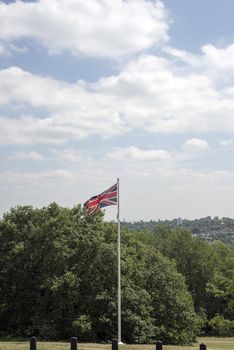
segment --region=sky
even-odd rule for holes
[[[234,0],[160,0],[39,0],[35,1],[0,1],[0,121],[0,215],[19,205],[30,205],[40,208],[52,202],[70,208],[105,190],[120,179],[120,218],[127,221],[169,219],[180,217],[190,219],[208,216],[233,217],[234,189],[234,30],[233,18]],[[106,208],[105,220],[116,220],[116,206]]]

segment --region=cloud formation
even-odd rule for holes
[[[193,138],[186,141],[183,147],[184,150],[191,151],[199,151],[197,152],[208,150],[210,147],[207,141],[206,140],[196,139],[198,138]]]
[[[11,67],[0,71],[0,107],[8,106],[8,115],[0,115],[0,126],[2,131],[1,144],[16,143],[62,143],[72,140],[79,140],[94,134],[99,135],[104,138],[108,138],[127,133],[129,131],[141,129],[146,132],[167,134],[193,132],[199,133],[222,132],[234,131],[234,94],[232,72],[232,67],[227,66],[225,70],[218,67],[218,60],[223,60],[224,55],[231,55],[234,62],[234,51],[228,47],[224,49],[215,49],[215,54],[216,69],[211,69],[214,60],[207,52],[198,56],[189,55],[189,61],[179,63],[171,57],[171,49],[169,58],[151,55],[143,55],[125,65],[119,74],[100,79],[95,83],[86,83],[82,81],[71,83],[60,81],[44,76],[34,75],[17,67]],[[14,118],[10,113],[14,108]],[[182,52],[180,59],[186,55]],[[193,63],[199,61],[199,65]],[[228,68],[230,72],[227,78]]]
[[[224,140],[220,141],[220,145],[225,147],[233,145],[233,140],[229,139],[228,140]]]
[[[160,161],[167,160],[171,158],[170,153],[165,150],[161,149],[152,149],[148,150],[140,149],[139,148],[134,146],[129,146],[131,147],[123,148],[118,148],[106,154],[106,157],[110,159],[120,160],[124,160],[124,159],[128,160],[133,159],[143,161]]]
[[[66,51],[68,51],[75,55],[84,55],[96,57],[105,57],[117,59],[121,56],[132,54],[142,51],[167,40],[168,22],[167,14],[164,6],[162,2],[158,0],[152,2],[144,0],[117,0],[113,1],[105,0],[49,0],[40,0],[36,2],[27,2],[19,1],[9,4],[0,3],[0,39],[3,43],[16,41],[23,38],[30,38],[47,48],[50,54],[57,54]]]
[[[204,215],[231,215],[234,189],[234,174],[231,159],[233,145],[234,115],[234,45],[219,47],[209,43],[201,47],[200,53],[196,54],[170,46],[168,35],[170,18],[161,0],[38,0],[28,1],[0,2],[0,54],[2,61],[0,72],[0,146],[3,159],[2,163],[0,197],[5,198],[1,205],[0,212],[16,204],[44,205],[52,201],[67,205],[84,202],[89,196],[103,191],[116,175],[121,179],[121,203],[128,219]],[[66,66],[68,60],[78,66],[72,77],[73,83],[69,82]],[[62,76],[67,77],[68,81],[58,80],[58,67],[65,66]],[[92,83],[74,80],[77,75],[91,78]],[[101,76],[102,72],[110,75],[94,82],[94,71],[96,76]],[[54,79],[42,73],[50,72],[52,63]],[[12,64],[19,65],[6,68],[7,58]],[[78,59],[78,56],[88,56],[94,59]],[[39,57],[43,59],[40,63],[33,61]],[[142,205],[146,197],[148,201],[148,206]]]
[[[34,151],[30,151],[28,152],[14,152],[14,156],[13,157],[14,159],[23,160],[27,159],[36,160],[43,160],[45,159],[43,155],[38,152]]]

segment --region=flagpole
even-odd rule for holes
[[[119,191],[119,178],[117,178],[117,194],[118,198],[117,202],[118,210],[117,214],[118,224],[118,343],[120,344],[122,343],[121,338],[121,249],[120,230],[120,210]]]

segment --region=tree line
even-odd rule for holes
[[[75,336],[81,341],[106,341],[117,336],[117,228],[115,222],[105,222],[101,211],[95,215],[87,215],[86,211],[79,205],[70,209],[60,207],[55,202],[46,207],[37,210],[30,206],[17,207],[4,214],[0,222],[0,312],[1,336],[15,336],[26,337],[35,335],[42,339],[59,340]],[[192,236],[191,232],[182,228],[175,229],[157,225],[153,231],[133,231],[123,226],[121,230],[122,304],[122,333],[123,341],[129,343],[150,343],[160,339],[165,343],[186,344],[194,342],[197,334],[234,335],[234,250],[220,241],[210,242]]]
[[[158,220],[142,221],[131,222],[123,221],[122,225],[133,231],[141,231],[145,230],[153,232],[157,226],[161,226],[163,225],[174,229],[179,227],[184,228],[191,231],[194,236],[198,236],[210,241],[219,240],[226,244],[231,245],[234,249],[234,219],[229,218],[225,217],[220,218],[207,216],[208,217],[197,219],[191,220],[178,218],[170,220]]]

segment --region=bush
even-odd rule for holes
[[[224,319],[223,315],[217,314],[210,320],[209,325],[211,326],[212,330],[216,335],[223,336],[234,336],[234,321],[228,319]]]

